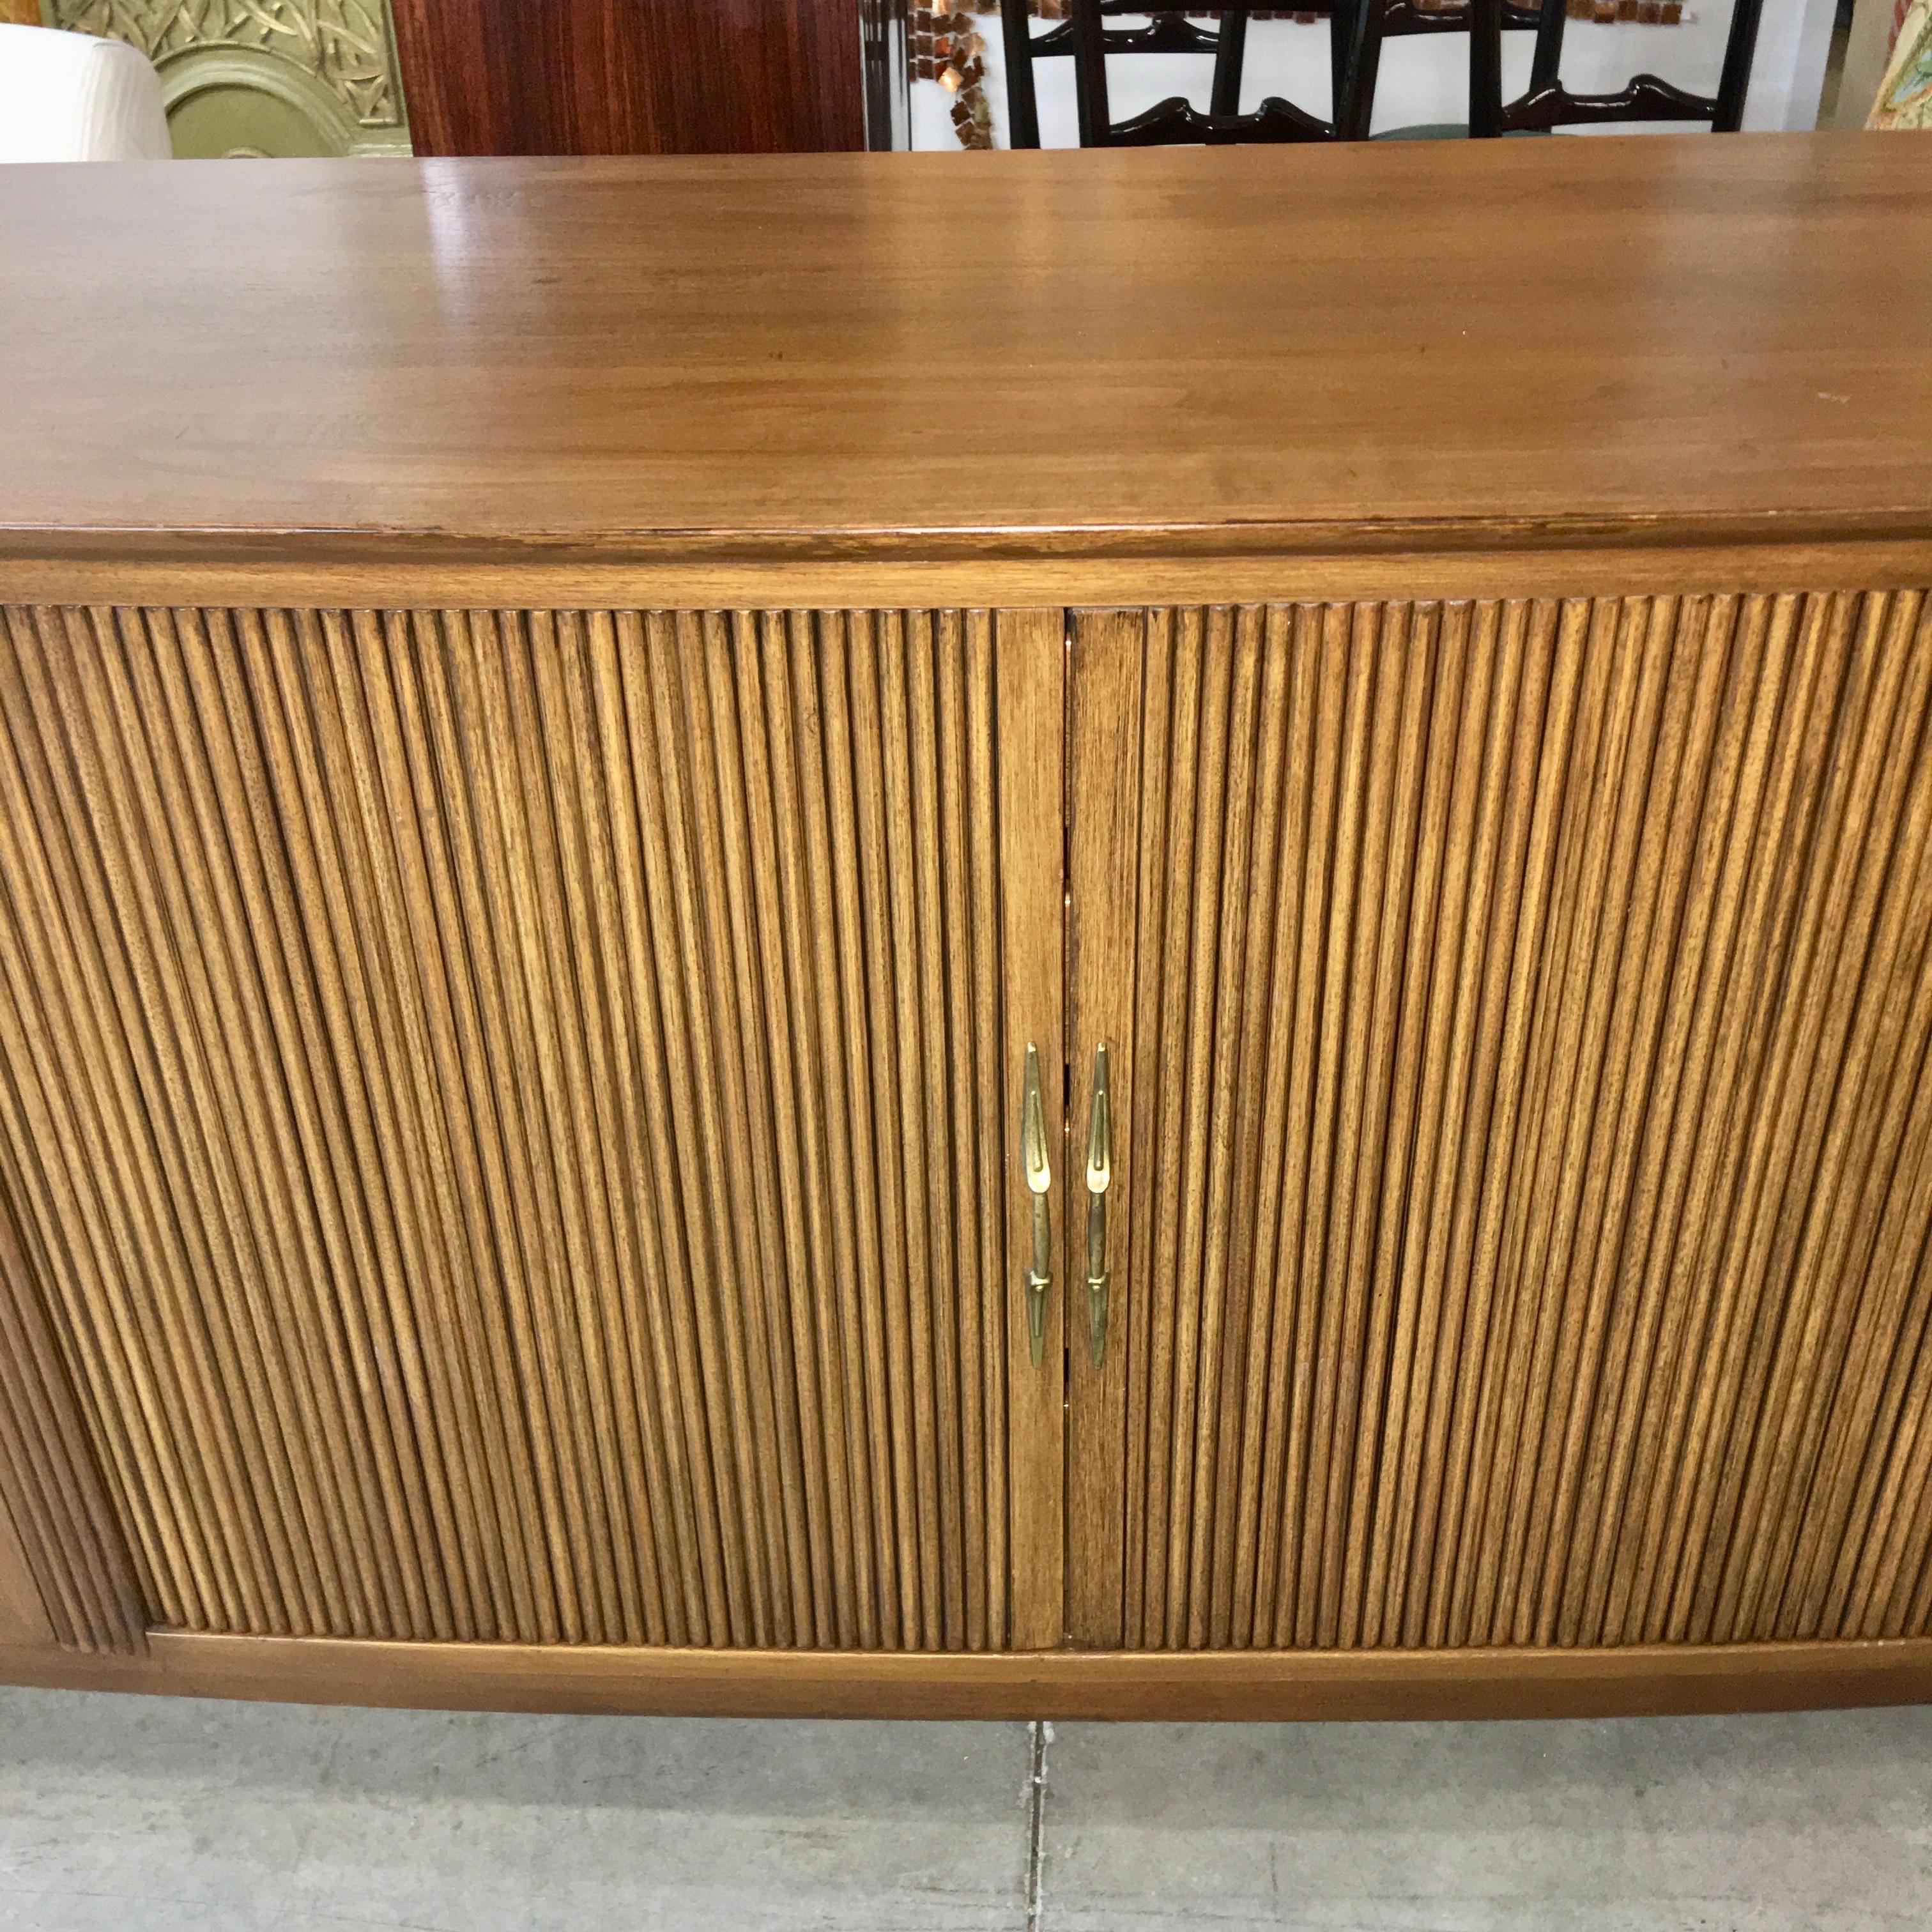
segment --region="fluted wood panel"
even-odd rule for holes
[[[36,1272],[11,1210],[8,1165],[0,1162],[0,1642],[34,1640],[98,1654],[134,1654],[144,1648],[145,1616],[138,1581],[92,1444],[82,1407],[36,1285]]]
[[[1115,1118],[1117,1197],[1125,1204],[1118,1422],[1100,1377],[1075,1387],[1120,1446],[1076,1465],[1072,1519],[1115,1522],[1124,1552],[1117,1628],[1145,1647],[1574,1646],[1932,1631],[1932,617],[1916,595],[1160,610],[1133,622],[1141,674],[1109,717],[1083,715],[1089,652],[1106,690],[1120,620],[1083,616],[1073,652],[1073,740],[1122,747],[1138,871],[1111,905],[1084,898],[1081,802],[1075,800],[1074,958],[1112,916],[1134,931],[1133,970],[1090,991],[1072,1018],[1075,1058],[1109,1034],[1132,1119]]]
[[[951,1648],[999,1646],[1008,1631],[1004,964],[996,716],[1001,641],[987,614],[11,609],[0,624],[0,1174],[104,1483],[149,1618],[188,1630],[574,1642]],[[112,1641],[100,1587],[70,1607],[71,1640]],[[29,1362],[10,1328],[0,1344],[5,1402],[29,1400]],[[33,1298],[8,1269],[10,1322]]]

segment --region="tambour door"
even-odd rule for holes
[[[964,1649],[1054,1642],[1060,1628],[1059,1345],[1031,1364],[1022,1258],[1030,1214],[1018,1150],[1025,1046],[1059,1064],[1064,645],[1060,614],[12,608],[0,622],[0,1478],[22,1556],[61,1641],[86,1649],[138,1648],[143,1629],[556,1643]]]
[[[1108,1326],[1100,1351],[1072,1348],[1069,1598],[1076,1640],[1146,1648],[1616,1646],[1932,1632],[1932,623],[1918,596],[1872,594],[1082,612],[1070,669],[1072,1146],[1085,1150],[1096,1048],[1108,1048]]]

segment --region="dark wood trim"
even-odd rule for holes
[[[0,1649],[0,1681],[60,1688],[402,1708],[699,1715],[1178,1720],[1458,1719],[1719,1713],[1932,1702],[1932,1639],[1582,1651],[940,1654],[650,1651],[220,1636],[154,1633],[146,1659],[86,1658],[62,1652]]]

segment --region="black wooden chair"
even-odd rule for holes
[[[1343,140],[1369,139],[1382,46],[1385,40],[1422,35],[1472,33],[1473,18],[1469,0],[1452,8],[1424,8],[1414,0],[1358,0],[1354,8],[1354,36],[1347,61],[1346,82],[1338,93],[1338,132]],[[1534,29],[1542,20],[1535,0],[1502,0],[1502,27],[1505,30]],[[1470,118],[1472,128],[1478,116],[1478,62],[1473,38],[1471,56]],[[1397,134],[1462,134],[1469,130],[1459,127],[1396,130]]]
[[[1536,42],[1528,92],[1508,103],[1502,98],[1501,34],[1507,0],[1468,0],[1473,12],[1472,60],[1472,134],[1482,138],[1523,133],[1546,133],[1563,126],[1664,121],[1708,123],[1714,132],[1736,132],[1740,128],[1755,48],[1762,0],[1736,0],[1717,94],[1696,95],[1647,72],[1636,75],[1616,94],[1578,96],[1563,87],[1559,73],[1567,10],[1564,0],[1538,0]]]
[[[1245,114],[1239,108],[1250,16],[1258,0],[1222,0],[1218,26],[1208,28],[1177,9],[1150,8],[1144,0],[1071,0],[1069,16],[1041,36],[1032,34],[1028,0],[1001,0],[1012,147],[1038,148],[1040,140],[1034,61],[1069,57],[1073,61],[1081,146],[1107,146],[1312,142],[1336,138],[1336,122],[1316,116],[1281,98],[1270,97]],[[1184,97],[1174,96],[1124,122],[1111,118],[1106,67],[1109,55],[1211,52],[1215,58],[1208,109],[1203,112]],[[1346,99],[1350,24],[1356,0],[1308,0],[1306,10],[1329,14],[1331,74],[1337,115]],[[1132,27],[1108,26],[1108,16],[1152,13],[1149,23]]]

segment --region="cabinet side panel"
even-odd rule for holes
[[[1900,1636],[1932,1626],[1932,628],[1918,595],[1878,593],[1306,606],[1150,613],[1148,679],[1160,723],[1142,732],[1142,883],[1136,1023],[1132,1247],[1147,1334],[1127,1396],[1126,1641],[1151,1648],[1588,1646]]]

